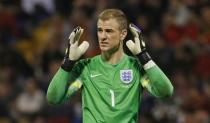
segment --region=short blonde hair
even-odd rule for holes
[[[122,11],[118,9],[107,9],[103,11],[99,14],[98,19],[99,20],[103,20],[103,21],[111,19],[116,19],[120,26],[120,29],[123,29],[121,30],[126,29],[127,31],[128,25],[128,24],[126,16],[123,11]]]

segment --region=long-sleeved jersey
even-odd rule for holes
[[[58,104],[64,101],[69,99],[73,93],[77,91],[78,89],[82,89],[82,101],[83,119],[83,123],[136,123],[138,118],[138,114],[141,98],[143,87],[149,92],[156,97],[161,98],[167,97],[172,95],[173,91],[173,87],[170,81],[157,65],[154,64],[153,66],[147,69],[142,72],[143,68],[136,58],[131,57],[126,54],[116,65],[109,64],[102,59],[100,54],[99,55],[89,59],[84,59],[77,62],[71,72],[67,72],[60,68],[55,75],[52,80],[50,84],[48,89],[47,96],[48,102],[54,104]]]

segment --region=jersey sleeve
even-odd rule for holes
[[[54,76],[51,81],[48,88],[47,93],[47,99],[48,103],[53,104],[59,104],[64,102],[72,96],[77,90],[81,88],[82,84],[81,80],[80,82],[80,77],[85,66],[84,67],[83,61],[80,61],[76,63],[71,72],[67,72],[61,68],[59,68],[59,69]]]
[[[158,98],[164,98],[172,96],[173,92],[173,86],[168,78],[158,66],[152,61],[153,63],[152,67],[150,67],[143,70],[145,70],[145,74],[144,75],[141,79],[141,83],[143,87],[147,90],[154,96]]]

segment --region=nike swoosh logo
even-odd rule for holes
[[[93,74],[95,75],[91,74],[90,77],[93,78],[101,75],[103,74]]]

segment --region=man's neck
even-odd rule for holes
[[[124,52],[122,48],[121,48],[115,52],[110,53],[108,52],[103,52],[101,55],[103,60],[110,64],[114,64],[113,65],[118,63],[123,57],[124,56]]]

